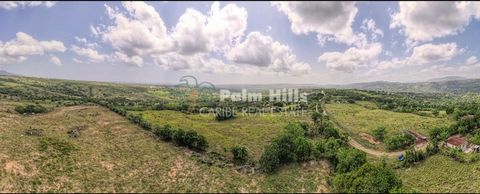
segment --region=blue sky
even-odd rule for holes
[[[16,2],[1,2],[0,10],[0,69],[28,76],[104,81],[154,83],[176,83],[182,75],[195,75],[201,80],[216,83],[291,83],[336,84],[382,80],[407,82],[422,81],[432,78],[453,75],[478,78],[480,70],[478,36],[480,32],[480,4],[476,2],[324,2],[148,2],[123,3],[119,2]]]

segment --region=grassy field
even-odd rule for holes
[[[405,129],[413,129],[422,134],[428,135],[430,129],[435,127],[452,125],[453,121],[446,117],[441,117],[437,118],[424,116],[408,113],[400,113],[378,109],[376,109],[374,104],[366,102],[362,102],[359,104],[325,104],[327,110],[330,114],[332,119],[335,121],[354,138],[360,139],[359,135],[361,132],[371,134],[374,129],[381,126],[387,127],[387,136],[400,132]],[[365,144],[370,144],[363,141],[358,141]],[[375,146],[378,148],[382,148],[382,146]],[[366,146],[372,147],[372,144]]]
[[[209,149],[225,155],[230,156],[230,148],[237,144],[246,146],[249,150],[254,159],[258,159],[262,154],[264,146],[272,139],[281,133],[286,125],[290,122],[310,119],[308,114],[300,116],[289,116],[280,114],[246,115],[239,114],[235,119],[220,121],[216,121],[214,115],[210,114],[187,114],[175,111],[143,111],[132,113],[140,114],[148,121],[162,126],[168,124],[175,128],[193,129],[205,136],[210,145]]]
[[[467,164],[454,161],[450,158],[442,155],[436,155],[431,157],[430,157],[425,161],[420,164],[408,169],[402,169],[397,171],[401,178],[404,184],[421,192],[432,193],[446,192],[463,193],[480,192],[480,176],[477,175],[480,173],[480,162],[478,162]]]
[[[155,139],[151,135],[120,116],[115,114],[104,108],[93,106],[77,106],[56,108],[50,113],[25,116],[13,112],[14,106],[19,103],[0,101],[0,192],[7,192],[193,192],[330,192],[327,182],[330,170],[326,162],[317,162],[302,164],[294,164],[284,167],[276,174],[268,175],[261,173],[248,174],[236,171],[233,167],[222,167],[210,166],[197,161],[188,150]],[[86,126],[78,138],[70,138],[66,131],[77,126]],[[27,136],[24,131],[30,127],[44,129],[44,136]]]

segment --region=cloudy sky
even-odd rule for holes
[[[451,75],[480,78],[480,3],[476,2],[231,2],[32,2],[0,2],[0,68],[15,73],[31,76],[86,80],[152,83],[176,83],[182,75],[194,75],[202,81],[217,83],[294,83],[337,84],[380,80],[410,82]]]

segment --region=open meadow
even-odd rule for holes
[[[327,192],[332,190],[326,181],[330,175],[329,162],[315,161],[299,165],[295,164],[284,166],[277,173],[269,174],[236,171],[234,167],[227,165],[223,167],[202,163],[192,151],[156,139],[151,133],[141,129],[124,118],[104,108],[97,106],[84,106],[58,107],[47,113],[26,116],[15,113],[12,109],[23,102],[0,101],[0,192],[165,192]],[[78,136],[70,137],[68,132],[72,129],[80,129]],[[30,129],[42,129],[39,133],[25,133]]]
[[[216,152],[229,156],[231,148],[236,145],[242,145],[247,147],[255,160],[259,160],[265,146],[275,137],[284,131],[284,127],[289,123],[300,121],[309,121],[309,113],[300,113],[294,116],[287,116],[282,113],[246,114],[241,113],[234,119],[221,121],[217,121],[214,114],[187,114],[176,111],[164,110],[166,111],[148,111],[134,112],[132,113],[140,115],[148,121],[157,125],[169,125],[175,128],[192,129],[205,136],[209,144],[209,149]]]
[[[361,133],[365,133],[371,135],[373,130],[379,127],[385,127],[386,131],[385,138],[397,134],[402,133],[406,130],[413,130],[425,136],[428,136],[430,129],[437,127],[446,127],[451,125],[455,121],[443,115],[436,117],[422,116],[411,113],[402,113],[389,111],[376,108],[375,104],[367,102],[360,102],[357,104],[347,104],[341,103],[325,104],[326,110],[330,115],[332,120],[337,124],[351,136],[366,146],[381,149],[385,149],[383,145],[374,145],[362,139],[360,135]]]

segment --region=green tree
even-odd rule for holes
[[[360,151],[356,149],[345,149],[341,148],[338,152],[336,157],[338,162],[336,167],[336,171],[339,173],[345,173],[353,171],[360,167],[367,162],[365,152]]]
[[[337,192],[348,193],[386,193],[402,187],[402,184],[400,179],[396,177],[395,172],[391,168],[384,164],[380,164],[365,163],[361,167],[354,171],[347,173],[341,173],[336,175],[333,182],[333,185]]]
[[[259,161],[261,167],[264,171],[268,172],[272,172],[280,165],[280,161],[278,152],[277,147],[275,144],[270,144],[272,145],[267,145]]]
[[[235,145],[231,150],[233,157],[234,162],[237,164],[245,164],[248,160],[249,155],[248,152],[247,148],[244,146],[239,145]]]
[[[303,137],[297,137],[294,141],[295,148],[294,153],[295,151],[296,160],[299,161],[304,161],[309,160],[312,152],[312,147],[313,147],[312,143],[305,138]]]
[[[372,135],[377,139],[381,141],[383,141],[384,138],[386,133],[387,132],[385,127],[381,126],[382,127],[379,127],[375,129],[372,131]]]

